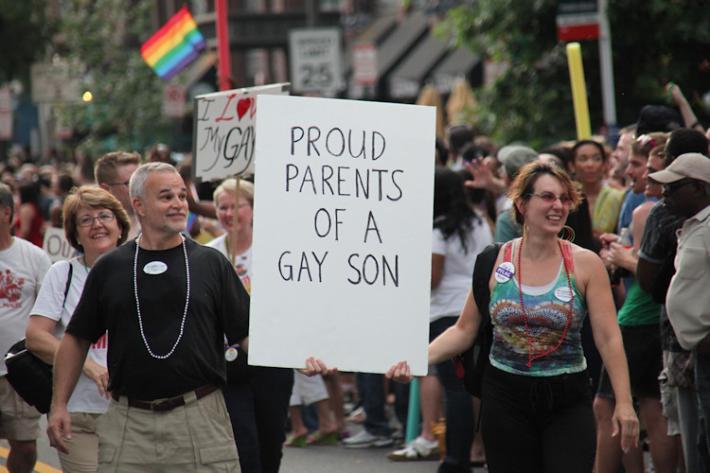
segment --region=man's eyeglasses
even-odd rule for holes
[[[548,204],[554,204],[555,201],[559,199],[562,205],[568,205],[571,203],[571,199],[569,195],[565,194],[557,195],[551,192],[544,192],[540,193],[532,193],[528,195],[538,197],[544,202]]]
[[[129,185],[129,181],[124,181],[126,182],[120,182],[108,183],[109,186],[124,186],[128,187]]]
[[[101,212],[96,216],[85,215],[77,220],[77,225],[80,227],[91,227],[96,219],[103,224],[107,224],[115,220],[115,215],[111,212]]]

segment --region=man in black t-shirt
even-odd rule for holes
[[[698,442],[699,416],[695,390],[693,385],[692,365],[689,361],[690,353],[682,349],[670,324],[665,305],[667,291],[675,269],[673,263],[676,255],[677,239],[676,233],[683,225],[685,218],[672,214],[662,199],[651,210],[647,220],[638,254],[637,278],[642,289],[652,295],[655,301],[662,304],[660,327],[664,369],[661,374],[661,395],[664,408],[664,415],[668,418],[669,430],[680,433],[685,464],[687,471],[706,471],[702,465],[703,459],[695,445],[703,446]],[[707,153],[708,142],[702,133],[691,129],[678,129],[671,133],[665,149],[666,157],[664,166],[668,166],[680,155],[693,152]]]
[[[245,347],[248,328],[249,297],[228,261],[217,251],[186,240],[182,235],[188,213],[185,184],[175,168],[166,163],[149,163],[138,168],[130,180],[131,201],[142,227],[142,234],[136,239],[103,256],[90,272],[82,295],[56,356],[54,393],[48,431],[51,444],[61,450],[66,448],[63,439],[72,432],[66,405],[78,377],[88,347],[107,330],[109,341],[108,354],[109,388],[113,401],[97,425],[99,440],[99,471],[136,472],[176,471],[185,468],[198,472],[236,471],[238,464],[235,443],[220,388],[225,384],[224,338]]]

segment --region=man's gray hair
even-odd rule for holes
[[[170,164],[159,162],[153,162],[145,164],[138,167],[132,175],[129,181],[129,194],[131,198],[143,198],[145,182],[150,174],[156,172],[167,172],[178,173],[177,169]]]
[[[9,208],[11,211],[11,222],[14,215],[14,200],[13,193],[10,187],[4,183],[0,183],[0,207],[5,208]]]

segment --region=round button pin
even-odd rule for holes
[[[514,265],[510,262],[502,262],[496,269],[495,274],[495,278],[498,283],[504,283],[508,281],[512,278],[515,273],[515,269]]]
[[[155,275],[161,274],[167,271],[167,265],[160,261],[151,261],[144,266],[143,270],[146,274]]]
[[[565,302],[569,302],[572,298],[572,293],[568,287],[558,287],[554,292],[555,297],[561,301]]]
[[[228,362],[232,362],[237,359],[238,355],[238,350],[234,347],[230,347],[225,350],[225,360]]]

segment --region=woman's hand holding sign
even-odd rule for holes
[[[414,377],[411,373],[410,367],[406,361],[400,361],[392,366],[387,372],[385,376],[389,379],[402,383],[407,383],[411,382]]]

